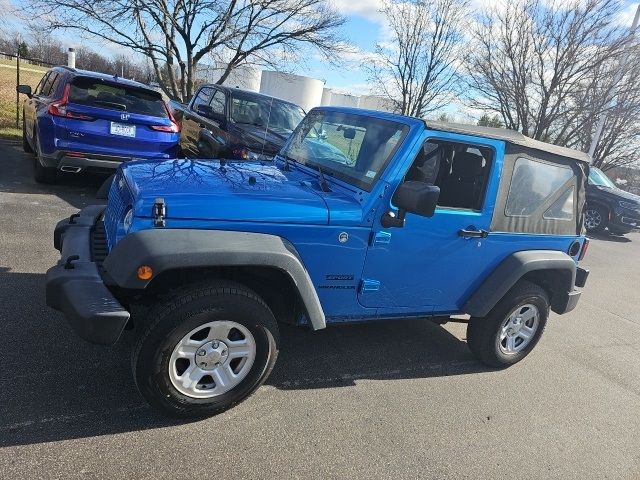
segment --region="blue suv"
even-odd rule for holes
[[[26,153],[35,153],[34,174],[36,181],[43,183],[54,183],[57,171],[77,173],[87,170],[113,170],[123,162],[134,159],[168,159],[176,156],[180,127],[159,93],[140,83],[109,75],[58,66],[51,69],[42,78],[34,91],[27,85],[18,85],[18,92],[27,95],[23,108],[23,147]]]
[[[263,383],[274,365],[279,349],[278,322],[304,326],[317,330],[340,323],[417,318],[446,322],[451,316],[468,315],[467,344],[479,360],[492,367],[506,367],[525,358],[540,339],[551,311],[561,315],[575,308],[589,272],[577,265],[588,249],[582,220],[590,158],[584,153],[536,141],[509,130],[439,123],[390,114],[346,108],[326,107],[311,110],[273,161],[191,160],[145,161],[122,164],[111,185],[107,206],[89,206],[57,224],[53,242],[62,259],[47,272],[47,305],[63,312],[76,332],[91,343],[110,344],[116,342],[125,328],[136,330],[131,369],[139,390],[150,404],[172,415],[184,417],[216,414],[242,401]]]

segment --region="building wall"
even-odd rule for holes
[[[298,105],[306,111],[321,104],[323,94],[324,82],[313,78],[290,74],[272,71],[263,71],[260,84],[260,93],[283,99],[289,101]]]

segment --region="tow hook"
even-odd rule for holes
[[[64,269],[68,270],[70,269],[74,269],[75,267],[73,264],[73,262],[80,259],[80,256],[78,255],[70,255],[66,260],[64,267]]]
[[[69,224],[74,224],[76,223],[75,219],[81,216],[80,215],[79,213],[73,213],[69,218]]]
[[[166,218],[166,204],[164,198],[156,198],[153,207],[153,218],[155,227],[165,227],[166,225],[165,216]]]

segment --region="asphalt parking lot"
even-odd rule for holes
[[[592,272],[578,308],[563,318],[553,314],[540,344],[525,361],[504,371],[488,370],[474,360],[466,346],[464,326],[453,324],[441,327],[426,321],[401,322],[335,327],[317,333],[285,327],[280,358],[267,384],[243,404],[215,418],[193,422],[173,422],[152,411],[137,394],[130,373],[130,334],[112,348],[95,347],[79,340],[60,315],[44,305],[44,273],[58,258],[52,244],[52,229],[58,220],[93,202],[101,177],[67,177],[54,187],[37,186],[31,178],[31,158],[23,154],[19,145],[0,141],[0,470],[0,478],[346,478],[598,478],[640,478],[640,234],[593,239],[585,264]]]

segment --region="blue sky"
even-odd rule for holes
[[[383,0],[330,0],[334,7],[346,17],[347,21],[342,30],[342,36],[356,47],[357,53],[346,56],[346,61],[344,66],[337,68],[328,65],[315,55],[311,55],[308,60],[299,64],[290,64],[289,69],[296,73],[324,80],[328,87],[335,88],[344,92],[357,94],[368,93],[367,76],[362,59],[366,54],[374,51],[377,42],[385,39],[385,18],[380,12]],[[638,0],[620,0],[625,6],[619,20],[622,25],[630,26],[638,4]],[[470,0],[472,8],[481,9],[507,0]],[[11,4],[18,5],[21,0],[0,0],[0,11],[9,11]],[[105,51],[105,46],[98,43],[84,42],[90,48]],[[9,25],[15,29],[20,29],[20,21],[15,18],[9,21]],[[106,47],[107,51],[122,53],[122,49],[117,47],[112,48]],[[6,22],[11,15],[4,17]]]

